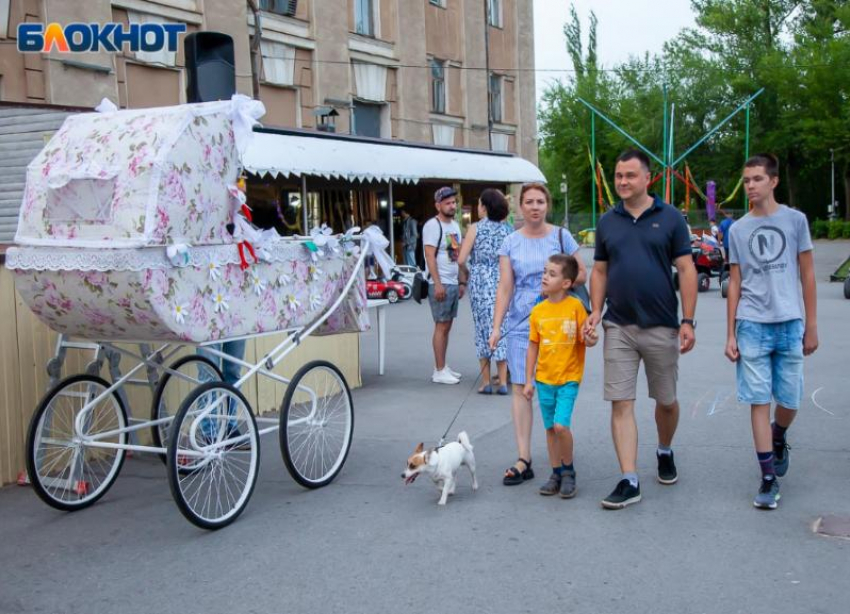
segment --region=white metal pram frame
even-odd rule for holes
[[[59,380],[43,398],[32,417],[27,438],[27,470],[37,496],[56,509],[71,511],[87,508],[105,494],[117,478],[128,451],[157,454],[166,461],[170,489],[179,509],[189,521],[205,529],[219,529],[233,522],[247,506],[258,476],[261,436],[278,430],[283,461],[292,477],[305,488],[318,488],[329,484],[341,471],[351,446],[354,418],[352,396],[342,372],[330,362],[319,360],[305,364],[289,379],[272,370],[334,313],[357,281],[367,254],[366,241],[362,236],[350,237],[362,245],[355,267],[336,301],[312,323],[297,328],[200,343],[155,343],[139,340],[139,354],[106,340],[79,344],[64,342],[65,347],[101,348],[108,354],[129,356],[138,362],[122,376],[110,358],[111,383],[99,376],[99,357],[82,373]],[[255,416],[240,388],[256,375],[287,385],[279,418]],[[147,382],[135,378],[142,368],[148,369],[148,383],[159,373],[149,420],[129,419],[123,386]],[[285,338],[256,365],[231,356],[215,346],[231,341],[255,338],[273,334],[285,334]],[[174,355],[186,346],[204,348],[204,353],[235,365],[245,371],[235,384],[226,383],[218,366],[201,354],[187,355],[169,364]],[[150,428],[154,445],[148,446],[130,442],[132,433]],[[175,389],[188,384],[192,388],[172,413]],[[52,363],[51,377],[56,377],[61,364]],[[64,349],[60,340],[56,356]]]

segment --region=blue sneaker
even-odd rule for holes
[[[784,477],[788,470],[790,463],[790,453],[789,455],[790,446],[784,441],[780,443],[773,441],[774,467],[777,477]]]
[[[761,509],[765,509],[772,510],[777,508],[780,497],[778,480],[776,478],[772,479],[763,479],[759,491],[753,502],[754,507]]]

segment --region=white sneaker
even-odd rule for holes
[[[459,380],[462,379],[462,374],[453,370],[447,364],[444,368],[444,372],[445,371],[450,374],[455,378]]]
[[[452,375],[448,370],[449,369],[444,368],[443,370],[439,371],[435,369],[432,376],[432,383],[449,384],[457,384],[461,381]]]

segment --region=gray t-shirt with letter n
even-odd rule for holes
[[[806,217],[800,212],[780,204],[778,210],[771,215],[757,216],[749,213],[730,227],[729,263],[739,265],[741,274],[741,297],[737,308],[736,319],[764,323],[784,322],[804,318],[799,276],[798,255],[813,248]]]

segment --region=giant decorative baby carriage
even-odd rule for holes
[[[257,477],[260,435],[279,429],[283,459],[292,476],[305,487],[323,487],[338,474],[348,454],[353,427],[353,407],[347,383],[338,368],[324,360],[306,364],[290,379],[272,371],[307,335],[362,331],[368,327],[363,261],[372,244],[365,235],[331,236],[326,229],[305,238],[286,238],[254,228],[238,184],[240,157],[250,139],[252,126],[263,112],[262,104],[239,95],[234,100],[154,109],[82,114],[70,117],[30,165],[15,244],[7,253],[7,267],[15,272],[17,290],[35,314],[55,331],[136,358],[137,365],[111,382],[91,372],[67,377],[50,390],[33,415],[27,442],[28,474],[40,498],[63,511],[84,508],[103,496],[117,477],[128,450],[157,453],[165,457],[172,494],[185,517],[203,528],[219,528],[233,521],[247,505]],[[240,387],[257,373],[288,385],[279,418],[255,417]],[[145,368],[156,386],[150,420],[129,420],[122,387]],[[256,365],[228,355],[218,343],[283,332],[283,340]],[[225,383],[218,365],[197,353],[172,360],[185,345],[202,346],[206,354],[237,365],[244,371],[236,383]],[[130,444],[130,433],[151,428],[154,446]],[[177,408],[171,400],[176,389],[185,390]],[[139,343],[139,352],[126,349],[119,341]]]

